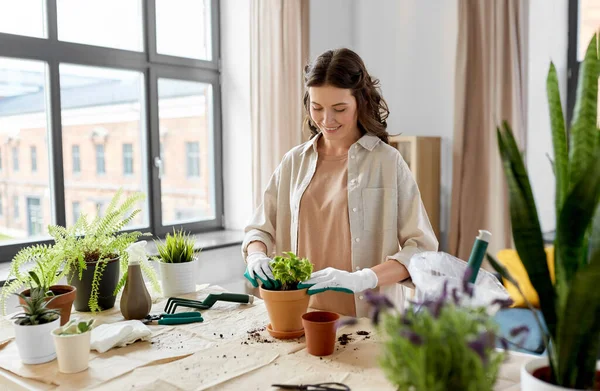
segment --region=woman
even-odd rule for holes
[[[316,266],[311,278],[303,284],[311,295],[311,308],[330,311],[349,316],[366,316],[368,309],[360,292],[381,287],[401,288],[398,283],[410,281],[407,267],[413,254],[423,251],[437,251],[438,244],[422,202],[418,188],[408,167],[397,150],[388,144],[387,122],[388,108],[379,91],[378,81],[369,75],[361,58],[350,49],[326,51],[305,69],[305,87],[304,104],[312,139],[288,151],[270,179],[262,203],[255,212],[251,223],[246,227],[242,250],[247,265],[246,276],[256,288],[260,280],[267,289],[273,286],[273,276],[270,267],[274,254],[290,251],[307,258]],[[397,297],[398,290],[391,293]]]

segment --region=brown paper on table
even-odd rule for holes
[[[247,346],[241,347],[234,342],[230,342],[201,351],[183,359],[164,364],[139,368],[128,374],[119,378],[95,387],[94,390],[117,390],[121,389],[134,390],[204,390],[258,369],[272,363],[279,355],[273,352],[264,351],[260,348]]]
[[[159,362],[163,363],[183,358],[201,350],[210,348],[214,343],[185,330],[174,330],[170,327],[157,330],[149,342],[137,342],[124,348],[114,348],[102,354],[94,351],[90,353],[89,368],[85,371],[75,374],[64,374],[59,372],[57,360],[38,365],[26,365],[21,362],[15,341],[9,343],[0,356],[0,367],[9,371],[19,376],[59,386],[58,390],[78,390],[97,385],[125,374],[139,367]]]

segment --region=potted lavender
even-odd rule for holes
[[[396,310],[388,298],[368,291],[366,297],[372,307],[371,318],[382,337],[382,350],[380,358],[380,365],[389,381],[400,390],[470,390],[477,391],[492,390],[501,364],[505,357],[505,351],[496,349],[496,340],[506,344],[505,340],[498,337],[498,328],[489,312],[489,308],[510,306],[510,301],[497,300],[488,307],[468,307],[461,305],[463,300],[472,297],[473,289],[468,280],[471,269],[467,269],[462,290],[455,288],[449,292],[445,283],[442,294],[435,300],[427,299],[422,302],[412,302],[408,309],[403,313]],[[526,330],[516,329],[513,334],[517,335]]]

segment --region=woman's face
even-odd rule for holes
[[[322,133],[324,138],[330,140],[357,139],[360,135],[357,119],[357,105],[356,100],[350,89],[343,89],[326,85],[318,87],[309,87],[310,107],[310,115],[313,121]]]

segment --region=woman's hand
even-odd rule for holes
[[[378,276],[370,269],[366,268],[356,272],[349,272],[329,267],[320,271],[314,272],[309,280],[303,282],[298,285],[299,289],[308,288],[308,294],[310,295],[323,292],[329,290],[350,293],[358,293],[370,289],[376,288],[378,284]]]
[[[253,252],[247,256],[247,267],[244,275],[255,288],[259,286],[257,279],[261,281],[264,288],[269,289],[274,289],[278,285],[273,275],[271,267],[272,259],[262,252]]]

